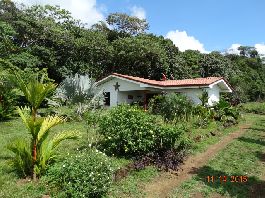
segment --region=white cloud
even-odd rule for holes
[[[227,53],[231,54],[235,54],[239,55],[240,53],[240,51],[238,49],[239,46],[240,48],[241,44],[233,44],[230,46],[231,47],[227,49]]]
[[[231,48],[228,48],[227,53],[232,54],[238,54],[239,56],[240,52],[240,50],[239,52],[238,47],[243,46],[245,45],[239,44],[233,44],[229,47]],[[265,44],[259,43],[261,44],[255,44],[254,46],[258,52],[261,56],[265,56]]]
[[[175,31],[169,31],[166,36],[166,38],[171,39],[175,45],[179,48],[180,51],[184,51],[189,49],[194,50],[198,50],[203,53],[208,53],[208,51],[206,51],[202,43],[198,40],[192,36],[190,36],[185,32],[187,31],[181,31],[177,30]]]
[[[89,26],[90,26],[96,23],[101,20],[104,20],[104,17],[102,11],[97,5],[96,0],[15,0],[15,2],[22,3],[26,5],[34,5],[38,4],[43,5],[47,4],[54,5],[59,5],[60,7],[65,9],[71,12],[73,17],[81,20],[81,22],[85,23]]]
[[[139,18],[140,19],[146,19],[146,10],[145,12],[144,8],[136,6],[134,6],[129,10],[131,11],[131,15]]]
[[[264,43],[262,44],[255,44],[255,46],[253,47],[255,47],[259,54],[265,56],[265,44]]]

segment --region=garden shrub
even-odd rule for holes
[[[237,123],[238,118],[239,120],[240,114],[240,113],[237,107],[233,107],[230,103],[221,98],[219,102],[213,107],[214,109],[215,114],[214,117],[215,120],[220,121],[225,125],[223,126],[229,126]]]
[[[206,128],[214,117],[214,111],[210,108],[206,106],[199,105],[195,105],[192,110],[193,116],[193,125],[196,127],[202,128]]]
[[[192,103],[186,96],[182,94],[170,93],[171,94],[159,95],[157,96],[152,99],[151,100],[149,104],[149,109],[151,113],[161,115],[163,116],[165,120],[170,121],[174,120],[178,121],[182,121],[183,120],[188,121],[192,114]]]
[[[99,124],[99,132],[104,138],[104,148],[108,150],[109,152],[114,153],[121,155],[140,155],[148,153],[155,150],[166,150],[174,147],[175,143],[180,137],[184,131],[182,128],[169,125],[164,125],[161,123],[157,123],[156,117],[147,113],[135,106],[123,105],[113,108],[112,108],[109,113],[101,117]]]
[[[56,164],[49,168],[46,178],[43,179],[50,184],[50,186],[63,193],[60,195],[63,197],[101,197],[106,194],[112,182],[113,178],[113,172],[110,161],[106,155],[97,150],[89,149],[78,153],[78,154],[67,157],[64,161]]]
[[[176,171],[183,162],[186,155],[186,150],[179,150],[172,148],[172,149],[161,151],[157,151],[151,152],[145,155],[136,157],[136,158],[134,161],[134,166],[136,170],[142,169],[146,167],[146,166],[155,165],[159,170],[163,170],[167,171],[172,170]]]

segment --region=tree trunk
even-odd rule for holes
[[[37,179],[36,172],[35,174],[34,168],[36,163],[37,157],[37,139],[33,139],[32,150],[32,160],[33,158],[32,165],[32,175],[33,181],[36,181]],[[32,118],[35,124],[37,112],[37,109],[33,107],[32,110]],[[34,136],[33,138],[35,138]]]
[[[36,139],[33,143],[32,156],[33,160],[32,167],[32,177],[35,182],[37,179],[36,173],[35,173],[34,169],[37,158],[37,146]]]

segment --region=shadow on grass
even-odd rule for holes
[[[260,161],[265,163],[265,153],[263,153],[259,151],[257,151],[256,154],[257,158],[258,157]],[[264,196],[265,196],[265,195],[264,194]]]
[[[261,144],[259,145],[265,146],[265,141],[259,139],[255,139],[243,137],[239,137],[238,140],[241,141],[249,143]]]
[[[260,180],[257,178],[252,176],[247,178],[247,182],[241,182],[239,178],[239,177],[236,178],[231,176],[241,176],[238,173],[230,174],[225,173],[227,172],[215,170],[212,168],[208,166],[204,166],[202,167],[203,168],[195,169],[191,172],[197,174],[196,180],[204,182],[206,185],[217,190],[215,191],[223,195],[227,193],[232,197],[253,197],[258,198],[265,197],[265,181]],[[223,179],[225,175],[226,177],[226,182],[220,180],[220,175]],[[214,180],[212,182],[211,178],[213,176],[214,176]]]
[[[265,132],[265,129],[264,128],[260,129],[262,128],[251,127],[248,129],[258,131]]]

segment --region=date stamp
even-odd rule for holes
[[[214,176],[210,175],[212,176],[207,176],[206,179],[208,183],[212,183],[216,182],[223,183],[229,182],[234,183],[246,183],[248,181],[248,177],[246,176],[241,176],[243,175],[237,176],[228,176],[224,175],[220,176]]]

